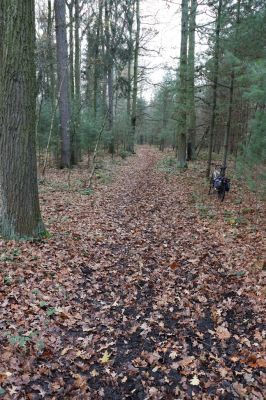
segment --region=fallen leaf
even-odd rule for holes
[[[218,371],[219,371],[220,375],[224,378],[228,375],[228,370],[226,368],[220,367]]]
[[[170,268],[173,270],[175,270],[179,267],[181,266],[175,261],[170,264]]]
[[[104,364],[109,362],[110,360],[110,356],[112,355],[107,352],[109,351],[105,351],[105,353],[104,353],[102,358],[100,360],[101,363]]]
[[[195,359],[194,356],[189,356],[185,358],[184,358],[180,361],[178,362],[179,366],[184,367],[185,367],[189,365],[193,362],[194,362]]]
[[[200,382],[197,376],[198,375],[194,375],[192,379],[189,381],[190,385],[195,386],[199,386]]]
[[[233,356],[231,356],[230,359],[232,362],[236,362],[239,361],[240,357],[235,355]]]
[[[8,377],[12,376],[12,373],[8,372],[10,371],[6,371],[4,372],[0,372],[0,383],[3,383]]]
[[[216,328],[216,335],[217,335],[219,339],[224,340],[226,340],[230,338],[231,337],[231,333],[228,330],[228,329],[222,326],[218,326],[220,327]]]
[[[243,385],[241,383],[235,382],[232,385],[232,386],[234,390],[239,396],[243,396],[245,399],[245,396],[247,392]]]
[[[258,364],[256,365],[260,368],[266,368],[266,360],[264,359],[258,359],[256,364]]]
[[[61,351],[61,355],[64,356],[70,349],[71,351],[71,347],[67,347],[65,348]]]
[[[96,369],[93,369],[90,373],[91,376],[94,377],[98,376],[99,374]]]
[[[178,355],[178,353],[176,351],[172,351],[169,355],[169,356],[173,361]]]

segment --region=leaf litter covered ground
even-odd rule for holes
[[[41,242],[21,243],[0,241],[1,273],[0,299],[1,303],[0,338],[0,397],[7,399],[133,399],[265,399],[265,285],[265,263],[263,259],[263,204],[248,192],[243,193],[236,183],[222,205],[212,196],[208,196],[204,176],[204,164],[197,162],[186,171],[171,173],[171,164],[164,155],[149,147],[142,147],[135,156],[129,158],[116,168],[111,182],[97,186],[95,192],[89,196],[63,187],[64,173],[51,174],[40,192],[43,214],[51,236]],[[73,172],[72,180],[78,180],[80,171]],[[61,183],[60,191],[55,180]]]

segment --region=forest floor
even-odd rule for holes
[[[40,242],[6,242],[0,239],[0,399],[90,399],[131,400],[158,399],[265,399],[266,376],[265,343],[265,261],[263,254],[263,241],[265,204],[234,181],[231,190],[222,204],[213,196],[208,196],[208,189],[204,176],[205,164],[197,161],[184,172],[174,170],[170,157],[148,147],[140,147],[137,154],[113,166],[111,180],[103,174],[93,193],[80,189],[80,173],[79,169],[72,171],[70,188],[65,184],[66,172],[49,170],[46,183],[40,187],[42,213],[50,233],[48,238]]]

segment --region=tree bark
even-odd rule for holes
[[[127,16],[128,22],[128,38],[127,47],[128,51],[127,74],[127,125],[128,129],[127,136],[124,141],[124,147],[127,148],[126,142],[130,139],[131,121],[131,114],[132,80],[132,70],[133,48],[133,27],[135,8],[135,0],[132,1],[130,0],[128,6]]]
[[[129,142],[131,152],[134,152],[134,145],[136,129],[137,115],[137,107],[138,85],[138,61],[139,57],[140,37],[140,29],[141,25],[140,16],[140,0],[136,0],[136,34],[135,38],[134,57],[133,83],[132,98],[132,103],[131,126],[131,131],[130,144]]]
[[[35,26],[34,1],[1,0],[0,8],[1,20],[0,24],[1,36],[0,58],[2,63],[0,68],[0,181],[2,204],[0,226],[1,234],[8,239],[38,238],[45,234],[45,228],[41,218],[38,196],[36,151],[35,138],[36,114],[36,70],[34,61],[35,41]]]
[[[81,84],[80,71],[81,67],[80,60],[80,4],[79,0],[75,0],[75,73],[74,77],[75,81],[75,141],[74,146],[75,158],[76,162],[79,158],[80,148],[80,141],[79,134],[80,122],[81,100]]]
[[[73,31],[73,24],[74,20],[73,16],[74,0],[70,0],[67,4],[69,13],[69,65],[70,85],[71,98],[73,102],[74,100],[74,41],[73,36],[74,38]]]
[[[191,0],[191,7],[189,19],[189,38],[188,61],[188,65],[187,88],[187,104],[188,108],[187,129],[188,138],[187,149],[187,160],[189,161],[195,159],[196,131],[196,122],[195,99],[195,38],[196,20],[197,0]]]
[[[105,0],[105,30],[106,52],[106,61],[107,83],[108,102],[107,107],[107,115],[108,129],[110,133],[109,151],[112,155],[114,152],[114,147],[113,124],[114,100],[113,76],[113,50],[111,45],[110,22],[110,5],[108,0]]]
[[[71,121],[70,108],[69,80],[68,65],[68,51],[66,29],[65,0],[55,0],[54,5],[55,11],[56,33],[57,55],[58,91],[61,86],[59,101],[60,127],[61,157],[60,164],[60,168],[70,167],[70,125]]]
[[[179,94],[178,115],[177,144],[177,151],[178,165],[180,168],[184,168],[187,166],[186,159],[186,135],[187,113],[187,92],[186,88],[187,84],[186,80],[187,78],[187,48],[188,26],[188,0],[182,0],[182,6],[181,29],[181,39],[180,62],[179,72],[180,82]]]

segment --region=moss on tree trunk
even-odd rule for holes
[[[35,129],[36,117],[35,113],[36,95],[36,73],[34,61],[35,37],[34,12],[34,1],[1,0],[1,12],[2,30],[0,53],[0,119],[0,182],[2,203],[1,208],[1,233],[5,238],[15,239],[39,237],[46,232],[41,217],[38,196],[35,138]]]

